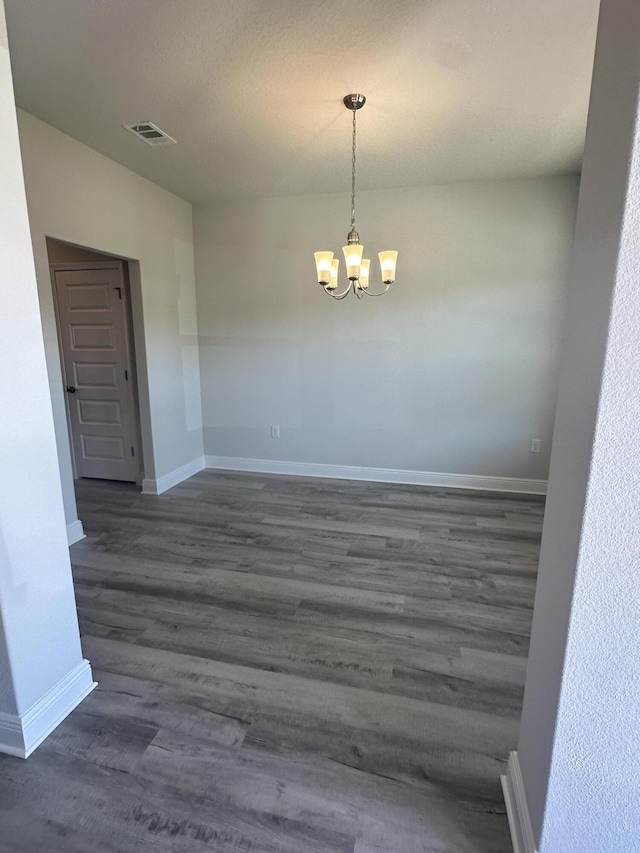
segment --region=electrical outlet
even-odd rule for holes
[[[539,453],[541,450],[541,440],[539,439],[532,439],[530,445],[530,452],[533,453]]]
[[[279,425],[272,425],[271,428],[271,437],[274,439],[279,439],[280,437],[280,429]]]

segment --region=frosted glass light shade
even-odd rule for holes
[[[338,283],[338,277],[339,259],[333,259],[331,262],[330,279],[330,283],[326,286],[330,290],[336,290]]]
[[[383,283],[388,284],[394,282],[395,280],[396,267],[398,252],[390,250],[386,251],[380,252],[378,256],[379,258]]]
[[[324,285],[330,283],[331,275],[331,263],[333,259],[333,252],[325,251],[314,252],[317,271],[317,278],[318,282]]]
[[[350,280],[355,280],[359,278],[363,251],[363,246],[359,244],[350,244],[343,247],[343,251],[347,268],[347,275]]]
[[[370,259],[362,259],[360,270],[359,285],[362,289],[367,289],[369,282]]]

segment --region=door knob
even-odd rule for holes
[[[76,393],[76,388],[73,386],[67,386],[66,388],[67,392],[72,393]]]

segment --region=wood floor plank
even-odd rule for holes
[[[14,816],[6,827],[13,833],[7,850],[32,853],[37,850],[85,853],[98,849],[115,853],[127,853],[162,849],[184,853],[214,850],[218,853],[254,853],[298,853],[302,850],[312,853],[352,853],[354,837],[337,833],[329,826],[317,828],[306,822],[278,818],[270,813],[234,806],[221,797],[211,797],[202,791],[195,794],[167,782],[104,768],[80,758],[43,752],[21,772],[20,783],[28,785],[33,800],[24,806],[25,825],[18,826]],[[0,777],[0,794],[4,796],[10,785],[17,782],[17,771],[14,764]],[[47,813],[54,815],[53,820],[46,818]]]
[[[139,772],[155,777],[162,775],[172,779],[180,778],[181,785],[193,791],[216,789],[235,802],[248,803],[282,817],[299,820],[302,814],[308,819],[348,834],[361,814],[368,814],[361,830],[361,837],[388,843],[402,843],[404,851],[420,852],[442,849],[437,837],[446,837],[459,853],[476,850],[475,838],[487,834],[495,843],[496,834],[489,825],[493,816],[460,803],[454,806],[436,793],[370,774],[365,777],[358,770],[333,761],[311,761],[301,754],[277,755],[258,750],[243,750],[240,762],[232,750],[222,747],[217,749],[213,758],[194,740],[175,740],[161,731],[145,756]],[[211,763],[215,763],[217,773],[211,774]]]
[[[142,677],[179,688],[196,685],[216,713],[243,717],[251,722],[244,743],[269,744],[273,750],[302,749],[376,774],[413,782],[426,780],[456,789],[459,796],[483,798],[494,802],[500,799],[499,777],[501,750],[516,748],[517,720],[467,709],[461,709],[368,690],[225,663],[113,640],[89,637],[85,644],[85,653],[101,661],[104,668],[134,677]]]
[[[204,471],[161,496],[142,496],[133,484],[80,480],[77,485],[78,508],[88,537],[71,549],[83,648],[100,685],[26,762],[0,755],[0,853],[148,853],[506,853],[512,849],[498,778],[516,741],[525,673],[544,500],[538,497],[248,473]]]

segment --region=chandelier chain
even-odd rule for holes
[[[355,229],[355,193],[356,171],[356,110],[354,106],[353,113],[352,147],[352,174],[351,197],[351,229]]]

